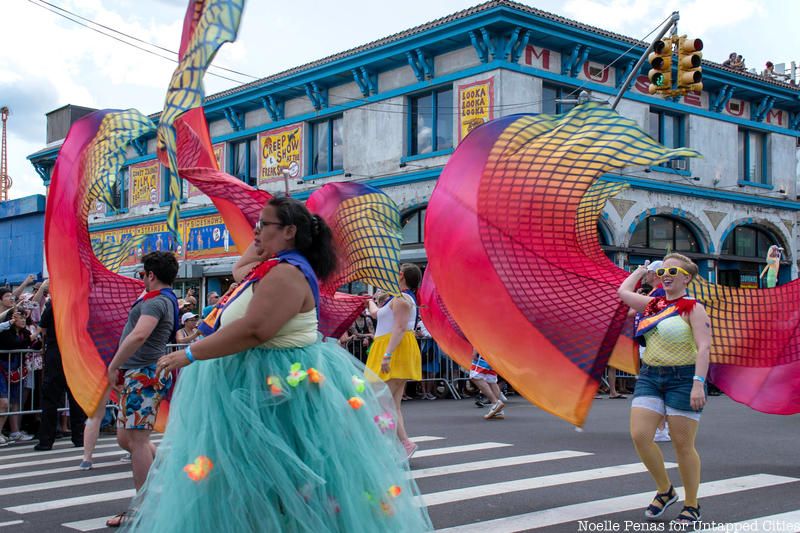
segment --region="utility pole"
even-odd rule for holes
[[[7,153],[7,121],[9,113],[9,107],[3,106],[0,110],[0,119],[2,119],[2,142],[0,148],[0,202],[8,201],[9,193],[12,184],[12,180],[8,174]]]

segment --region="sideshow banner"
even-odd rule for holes
[[[494,117],[493,108],[494,104],[493,83],[493,77],[483,80],[467,84],[458,86],[459,106],[459,141],[477,127],[493,119]]]
[[[219,170],[226,172],[225,143],[217,143],[212,146]],[[187,198],[203,196],[203,193],[196,187],[187,181],[186,183],[187,187]]]
[[[157,223],[145,224],[95,232],[91,232],[91,240],[94,251],[98,251],[106,244],[123,244],[135,236],[141,235],[146,236],[139,246],[131,250],[127,257],[122,261],[121,266],[129,266],[141,262],[142,256],[150,252],[169,250],[173,245],[173,237],[167,228],[166,221]],[[183,260],[183,246],[178,246],[176,250],[177,258]],[[178,227],[183,233],[183,220]]]
[[[283,179],[283,170],[288,170],[290,178],[295,179],[302,176],[303,157],[302,124],[296,124],[258,134],[258,144],[260,153],[259,160],[258,186]]]
[[[189,218],[184,220],[185,227],[183,235],[186,246],[186,259],[197,259],[212,258],[238,255],[238,251],[229,232],[225,226],[222,218],[219,214],[199,217]]]
[[[154,204],[158,204],[159,200],[160,180],[160,166],[159,161],[156,160],[138,164],[129,167],[130,195],[128,204],[130,208]]]

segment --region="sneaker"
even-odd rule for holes
[[[131,463],[132,460],[130,452],[120,457],[119,461],[123,463]]]
[[[671,439],[667,425],[664,429],[657,429],[654,438],[654,442],[670,442]]]
[[[9,441],[4,435],[0,434],[0,447],[5,446],[9,445]]]
[[[495,404],[492,405],[488,413],[483,417],[486,419],[490,419],[495,417],[499,413],[503,411],[505,404],[502,400],[498,400]]]
[[[436,400],[437,398],[436,396],[430,393],[425,393],[422,397],[422,399],[429,400]]]
[[[490,404],[483,395],[480,395],[476,397],[475,403],[477,407],[482,408],[487,406],[490,405]]]
[[[21,441],[19,442],[29,441],[34,438],[32,435],[28,434],[24,431],[20,431],[18,432],[14,432],[9,435],[9,440],[12,441]]]
[[[411,440],[407,440],[402,442],[403,445],[405,449],[407,455],[407,459],[410,459],[416,451],[418,447],[418,445],[412,441]]]
[[[490,420],[497,420],[504,419],[505,417],[504,410],[501,410],[490,418],[486,414],[484,417],[485,419]]]
[[[79,469],[83,471],[87,471],[92,469],[92,465],[93,466],[91,461],[82,460],[80,464],[79,465]]]

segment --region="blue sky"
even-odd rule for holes
[[[44,192],[44,186],[25,157],[45,145],[45,113],[66,104],[100,108],[136,108],[145,113],[157,112],[162,106],[164,93],[175,64],[109,39],[34,5],[37,0],[4,0],[4,27],[0,35],[0,104],[12,108],[9,123],[9,172],[14,182],[11,198]],[[405,0],[401,2],[296,0],[289,2],[248,0],[237,43],[224,46],[214,63],[257,77],[267,76],[386,36],[478,4],[467,0]],[[800,2],[793,0],[706,0],[669,5],[648,0],[546,0],[523,3],[575,20],[641,39],[674,9],[681,11],[680,31],[705,40],[704,58],[721,62],[732,50],[743,54],[749,67],[762,68],[767,59],[776,63],[800,61],[800,38],[796,23],[800,18]],[[52,4],[169,49],[177,49],[185,6],[184,0],[48,0]],[[236,86],[234,82],[206,76],[208,94]],[[245,82],[252,78],[228,74]]]

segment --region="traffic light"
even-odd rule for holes
[[[671,71],[672,65],[672,46],[670,41],[660,40],[653,43],[653,51],[649,56],[649,61],[652,67],[648,74],[650,84],[648,89],[651,95],[661,91],[670,90],[672,85],[672,75]]]
[[[695,91],[702,91],[702,68],[701,66],[703,43],[701,39],[694,39],[683,36],[679,38],[678,53],[678,71],[677,84],[679,88]]]

